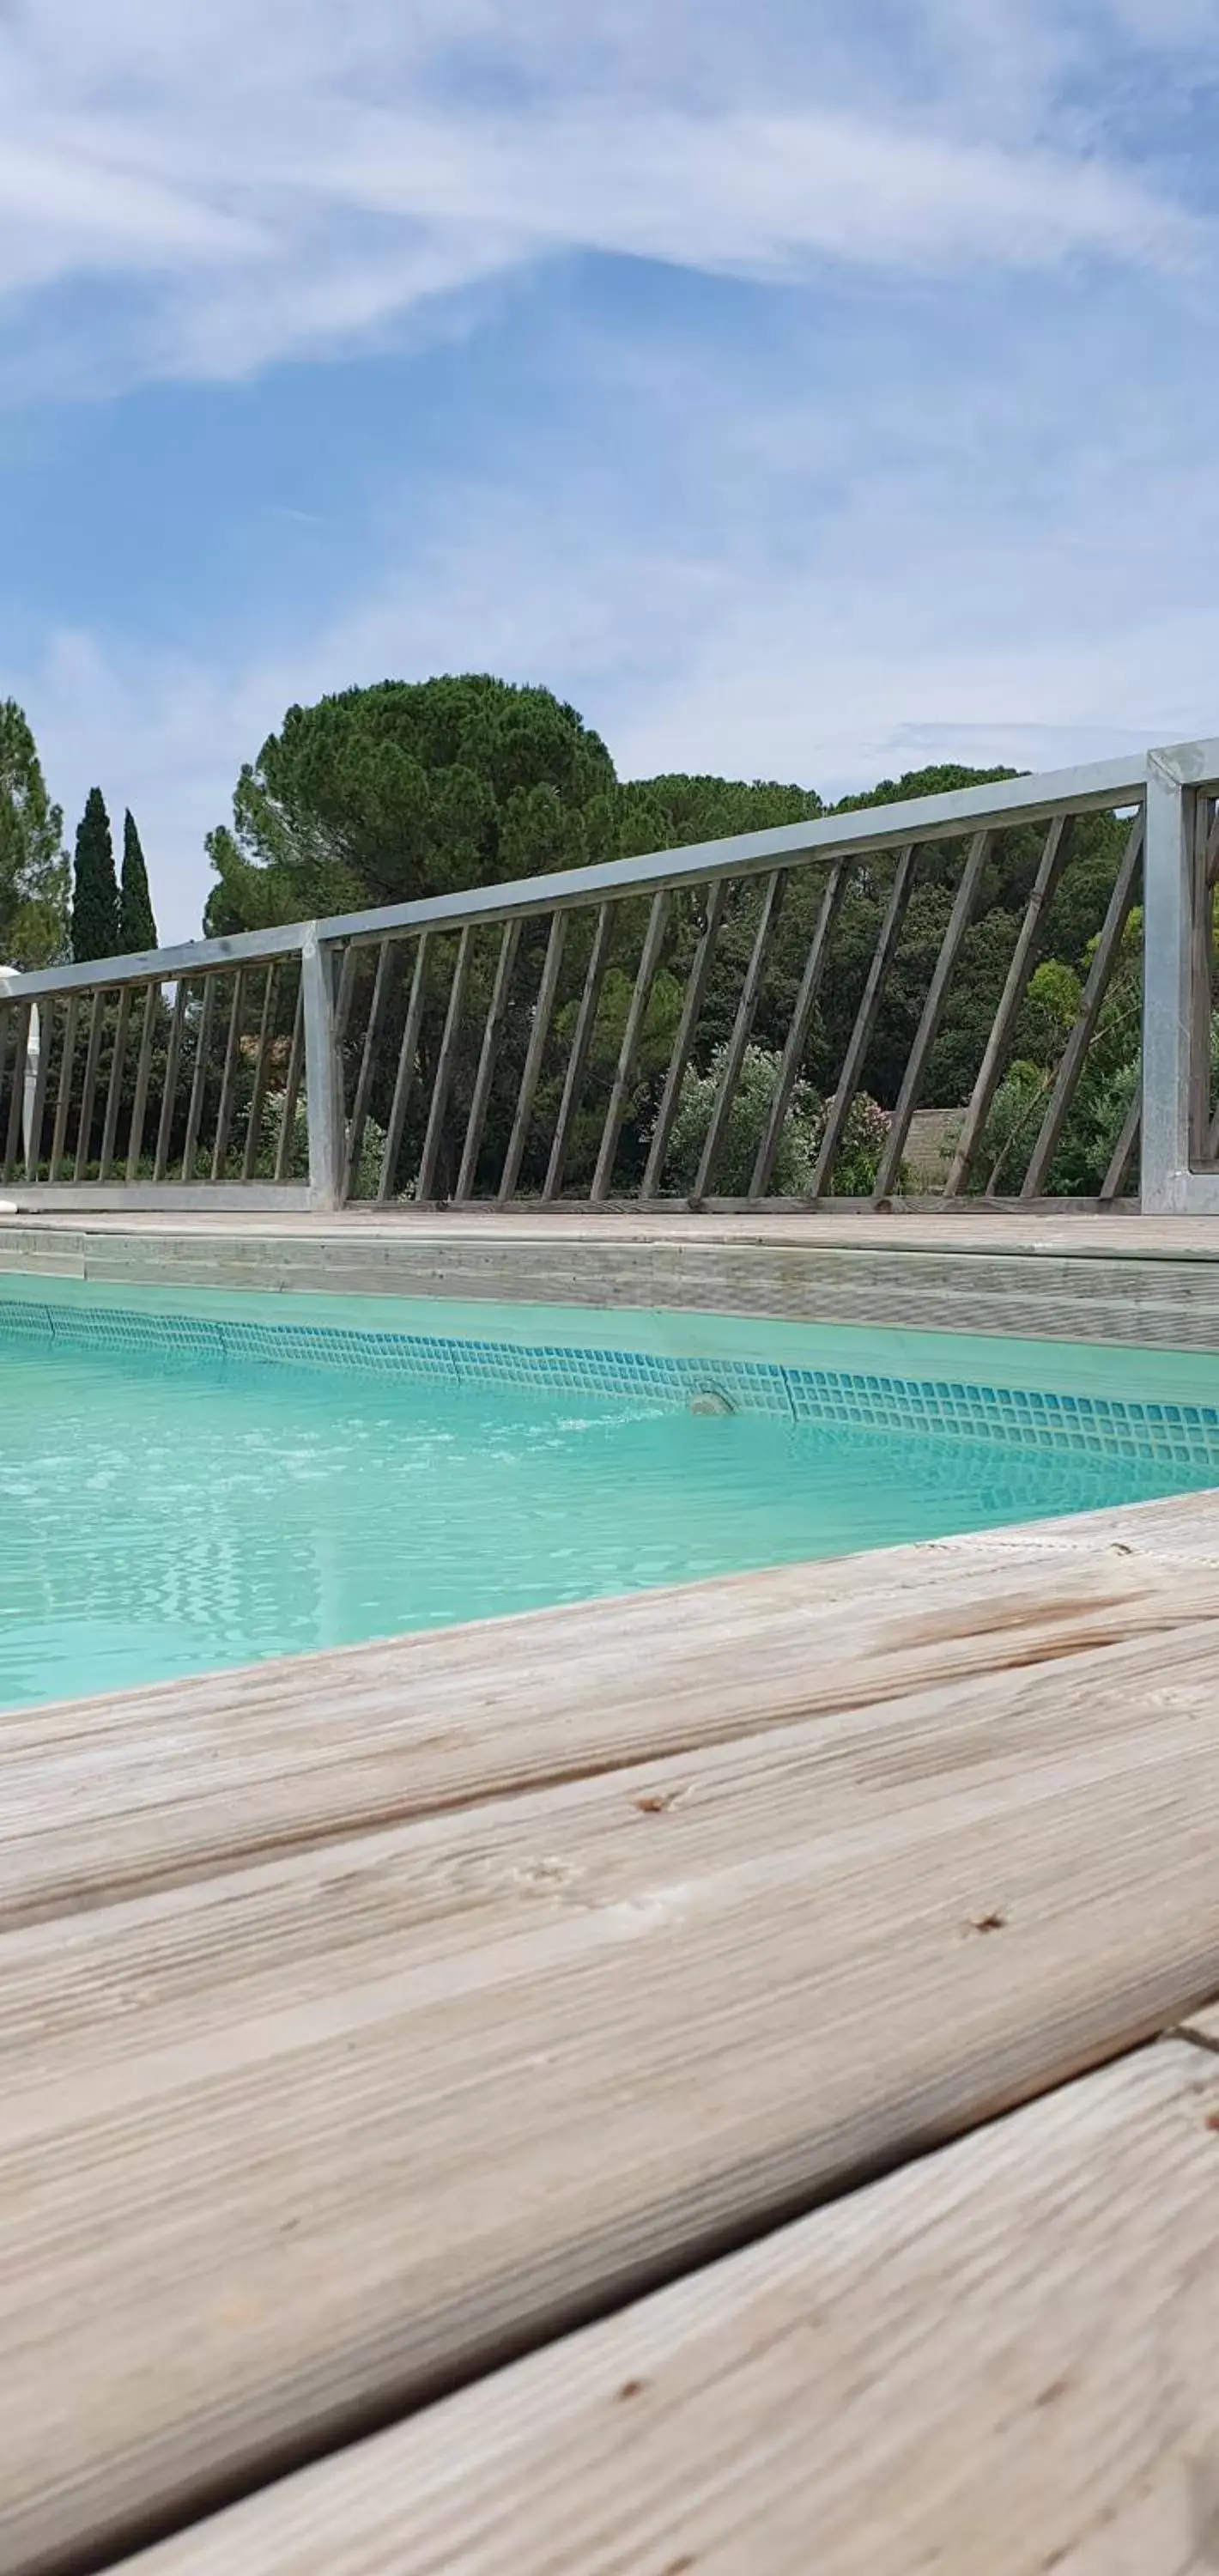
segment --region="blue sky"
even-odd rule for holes
[[[672,766],[799,779],[832,794],[931,757],[1047,764],[1219,728],[1219,323],[1217,319],[1219,0],[602,0],[208,0],[11,0],[0,8],[0,467],[4,480],[0,690],[25,702],[71,825],[92,781],[140,816],[163,932],[190,935],[207,889],[203,831],[226,814],[236,773],[292,699],[387,675],[482,667],[558,688],[604,732],[623,775]]]

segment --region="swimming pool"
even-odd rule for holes
[[[752,1319],[239,1294],[164,1292],[19,1277],[0,1281],[0,1708],[464,1620],[1219,1484],[1219,1361],[1206,1356],[761,1323]]]

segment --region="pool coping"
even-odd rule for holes
[[[1145,1350],[1219,1351],[1219,1225],[1205,1219],[1155,1219],[1065,1210],[1062,1219],[997,1213],[701,1216],[669,1211],[499,1215],[492,1211],[395,1213],[354,1209],[337,1219],[259,1212],[0,1215],[0,1269],[135,1284],[309,1294],[586,1306],[1032,1339],[1104,1342]]]

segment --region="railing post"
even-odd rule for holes
[[[1141,1205],[1144,1213],[1183,1212],[1189,1200],[1191,1046],[1195,941],[1191,816],[1192,796],[1170,756],[1154,751],[1148,753],[1145,851],[1141,1156]]]
[[[22,1115],[22,1147],[29,1177],[35,1177],[32,1167],[36,1159],[33,1137],[34,1110],[38,1095],[38,1079],[41,1056],[41,1022],[37,1004],[31,1008],[24,1069]],[[0,999],[20,971],[0,964]]]
[[[305,1071],[309,1156],[310,1207],[328,1213],[340,1205],[342,1164],[342,1092],[335,1036],[333,952],[319,942],[316,923],[306,926],[301,951]]]

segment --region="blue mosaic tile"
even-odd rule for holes
[[[51,1336],[50,1309],[44,1304],[13,1301],[0,1301],[0,1337],[46,1339]]]
[[[146,1354],[368,1373],[450,1384],[501,1385],[551,1394],[643,1401],[676,1408],[710,1392],[738,1410],[825,1428],[826,1432],[931,1435],[994,1445],[1089,1453],[1219,1477],[1219,1408],[1005,1388],[832,1369],[807,1370],[757,1359],[706,1360],[591,1347],[533,1346],[278,1320],[272,1324],[0,1298],[0,1338],[56,1340],[68,1345]]]

